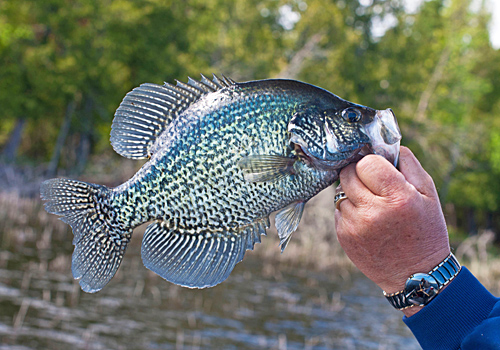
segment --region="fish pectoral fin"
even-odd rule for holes
[[[277,213],[275,219],[275,223],[280,241],[281,252],[283,252],[291,238],[292,233],[297,229],[303,213],[306,202],[298,201],[290,204]]]
[[[188,77],[188,83],[177,82],[175,86],[168,83],[161,85],[146,83],[135,88],[126,95],[116,111],[112,126],[110,141],[115,151],[122,156],[132,159],[143,159],[150,158],[155,151],[153,146],[158,138],[180,114],[205,95],[235,84],[232,79],[225,77],[221,79],[214,75],[212,82],[202,74],[200,82]]]
[[[298,159],[276,155],[251,155],[242,158],[238,161],[238,165],[243,172],[245,180],[249,182],[259,182],[276,181],[285,176],[294,174],[295,172],[293,166]]]
[[[260,235],[265,234],[269,224],[268,219],[263,219],[241,228],[237,228],[231,232],[224,232],[202,231],[198,233],[189,233],[169,228],[164,221],[156,221],[148,226],[143,238],[141,252],[143,263],[146,267],[168,281],[188,288],[205,288],[214,286],[226,280],[236,264],[242,260],[246,250],[253,250],[254,244],[260,241]]]

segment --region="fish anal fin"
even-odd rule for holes
[[[283,252],[291,238],[292,233],[296,230],[298,226],[302,216],[304,210],[305,202],[297,201],[290,204],[284,208],[279,211],[276,215],[275,219],[275,223],[280,241],[281,252]]]
[[[211,83],[203,74],[200,82],[189,77],[187,84],[177,81],[177,85],[168,84],[160,85],[146,83],[135,88],[126,95],[117,110],[113,121],[110,140],[115,151],[122,156],[132,159],[145,159],[150,157],[153,151],[153,146],[160,134],[185,110],[203,96],[234,84],[233,80],[228,79],[220,80],[216,75]]]
[[[148,226],[144,235],[141,250],[142,259],[145,266],[168,281],[188,288],[205,288],[214,286],[224,281],[229,275],[237,263],[243,259],[246,250],[253,249],[254,244],[260,241],[260,234],[265,233],[266,222],[264,219],[246,226],[237,228],[233,231],[225,231],[213,232],[208,230],[195,233],[184,232],[181,230],[169,228],[164,221],[156,221]]]
[[[291,175],[295,173],[293,166],[297,158],[293,158],[276,155],[251,155],[242,158],[238,161],[238,165],[243,172],[243,175],[246,181],[251,182],[261,182],[276,181],[287,175]]]

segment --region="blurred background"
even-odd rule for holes
[[[97,295],[82,294],[70,275],[72,234],[68,226],[45,213],[38,197],[40,180],[60,175],[113,186],[127,180],[144,163],[125,159],[114,153],[108,139],[114,112],[127,92],[145,81],[158,84],[216,73],[241,81],[270,78],[291,78],[318,85],[346,99],[378,109],[393,108],[403,133],[403,144],[410,147],[436,181],[456,255],[498,296],[500,285],[500,3],[493,0],[197,0],[173,1],[153,0],[1,0],[0,11],[0,349],[189,349],[193,348],[244,349],[380,349],[419,348],[400,320],[400,314],[385,304],[380,291],[353,268],[335,239],[331,188],[324,191],[307,205],[305,216],[286,251],[280,256],[275,231],[244,258],[227,281],[211,290],[190,290],[173,286],[147,271],[141,264],[139,251],[142,228],[138,229],[116,278]]]

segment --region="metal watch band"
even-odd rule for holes
[[[461,266],[453,254],[451,252],[442,262],[426,274],[422,273],[417,273],[410,276],[407,281],[404,290],[390,294],[383,292],[390,304],[397,309],[402,310],[415,306],[424,306],[436,296],[442,288],[452,281],[460,271]]]

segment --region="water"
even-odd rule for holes
[[[361,275],[339,275],[335,272],[328,274],[283,266],[279,261],[263,261],[252,252],[236,268],[227,281],[216,287],[204,290],[192,290],[172,285],[145,269],[140,260],[140,239],[134,239],[115,278],[98,294],[88,294],[80,291],[78,283],[73,281],[70,270],[71,237],[66,234],[19,245],[3,244],[0,253],[0,350],[50,349],[281,349],[416,349],[420,348],[401,320],[401,314],[389,306],[376,286]],[[1,237],[5,244],[7,235]]]

